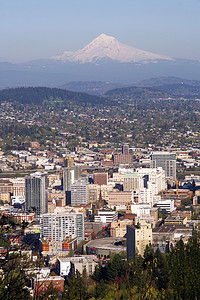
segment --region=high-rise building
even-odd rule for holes
[[[95,184],[90,184],[88,185],[89,201],[91,203],[97,203],[99,200],[101,188],[99,185]]]
[[[164,190],[165,190],[166,185],[165,182],[165,172],[163,168],[159,167],[155,168],[140,168],[136,169],[136,173],[141,175],[142,177],[143,175],[143,182],[144,188],[150,188],[149,184],[150,185],[151,184],[152,189],[152,193],[155,195]]]
[[[63,172],[63,190],[66,191],[71,191],[71,184],[73,184],[75,180],[79,178],[80,176],[81,178],[81,166],[71,166],[66,168],[65,168]]]
[[[152,244],[152,231],[151,224],[146,222],[145,220],[140,220],[140,223],[135,226],[133,224],[132,226],[128,225],[127,228],[127,259],[134,259],[136,250],[140,255],[142,255],[143,257],[146,246]]]
[[[82,213],[62,212],[64,213],[48,213],[41,215],[40,219],[41,233],[41,238],[45,239],[49,239],[50,238],[54,241],[60,242],[66,239],[67,238],[78,238],[78,242],[80,242],[85,239],[84,238],[84,214]]]
[[[67,157],[65,161],[65,166],[68,167],[73,167],[74,165],[74,159],[71,157]]]
[[[143,185],[143,179],[141,175],[136,173],[132,174],[125,174],[124,179],[124,191],[132,191],[138,189],[141,185],[142,183]]]
[[[176,180],[176,155],[168,152],[155,152],[151,154],[150,167],[153,168],[162,167],[165,172],[165,175],[166,179],[170,180],[171,178],[172,182],[175,182]]]
[[[129,148],[128,144],[124,144],[122,147],[122,154],[127,155],[129,155]]]
[[[86,180],[76,180],[71,186],[71,204],[72,206],[87,205],[89,202],[89,196],[88,187],[88,183],[86,183]]]
[[[47,175],[42,173],[36,172],[25,178],[25,203],[26,211],[27,211],[31,209],[35,209],[35,212],[37,216],[48,212],[48,203],[47,182]]]

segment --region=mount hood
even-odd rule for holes
[[[61,55],[53,56],[52,59],[54,60],[66,62],[79,63],[83,64],[86,63],[96,63],[100,62],[104,60],[109,60],[118,62],[123,63],[139,63],[156,62],[160,60],[172,60],[172,58],[165,56],[141,50],[124,44],[120,42],[114,37],[105,35],[106,34],[102,34],[96,38],[90,43],[83,48],[79,50],[75,51],[65,51]]]

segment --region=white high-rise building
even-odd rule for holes
[[[160,192],[164,190],[165,190],[166,185],[165,182],[165,171],[160,167],[156,167],[158,168],[140,168],[136,169],[136,173],[139,174],[143,177],[143,180],[144,188],[152,189],[151,190],[153,194],[153,195],[157,195]]]
[[[88,183],[86,183],[86,180],[76,180],[71,186],[71,204],[72,206],[87,205],[89,202],[89,198]]]
[[[85,214],[81,213],[63,212],[65,213],[49,213],[41,215],[40,219],[41,233],[41,238],[47,239],[50,238],[54,241],[60,242],[70,237],[71,238],[78,238],[78,242],[80,243],[84,238],[84,215]]]

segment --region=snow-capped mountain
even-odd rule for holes
[[[120,42],[114,37],[105,35],[106,34],[102,34],[99,36],[90,43],[83,48],[79,50],[75,51],[65,51],[63,54],[52,57],[53,60],[58,60],[65,62],[71,62],[84,64],[85,63],[97,63],[100,61],[107,59],[118,62],[123,63],[139,63],[156,62],[159,60],[173,60],[172,58],[168,57],[137,49],[133,47],[124,44]]]
[[[117,83],[125,85],[129,85],[139,81],[157,77],[172,76],[193,80],[200,80],[200,61],[176,58],[176,59],[140,50],[126,45],[118,41],[113,37],[102,34],[82,49],[75,51],[67,51],[60,55],[47,59],[37,60],[19,64],[12,64],[4,62],[0,63],[0,88],[20,86],[48,86],[52,87],[64,85],[68,82],[77,81],[98,81]],[[84,88],[88,88],[87,82]],[[95,89],[99,87],[95,84]]]

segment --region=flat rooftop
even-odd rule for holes
[[[87,244],[83,245],[91,248],[95,248],[108,250],[117,251],[126,251],[126,246],[123,245],[120,242],[127,240],[124,238],[110,237],[106,237],[108,238],[103,238],[97,239],[90,241]],[[119,245],[116,244],[119,243],[121,244],[117,244]]]

